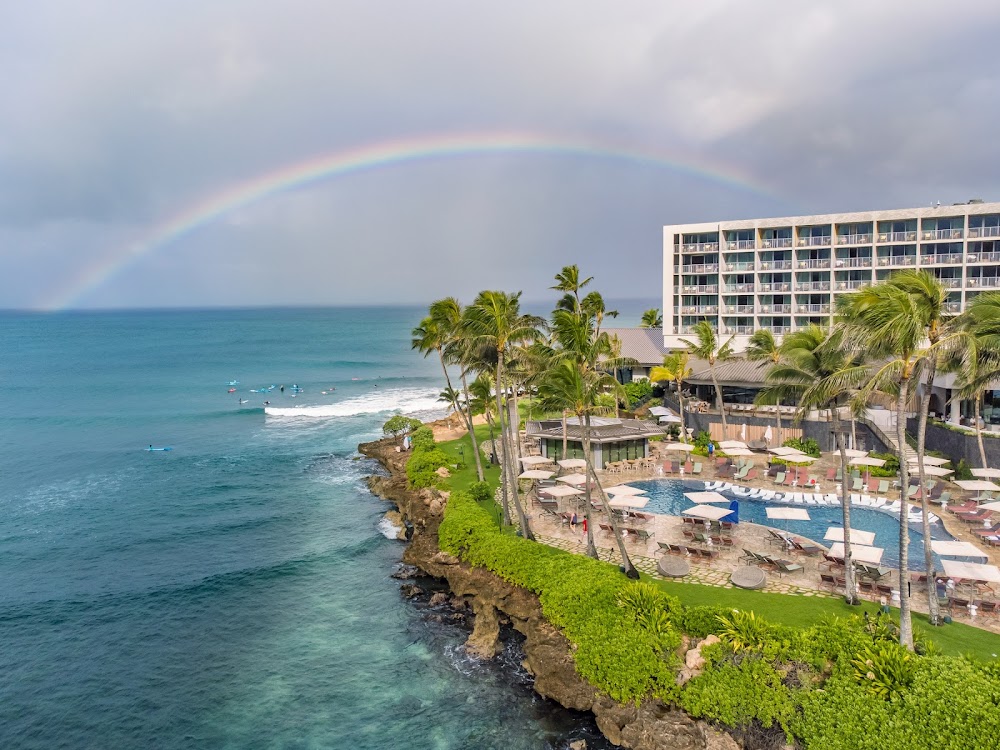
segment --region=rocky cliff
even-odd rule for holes
[[[437,531],[448,496],[435,490],[413,491],[407,487],[405,473],[406,453],[397,453],[390,440],[359,445],[361,453],[378,461],[389,470],[389,477],[375,476],[368,480],[373,493],[395,504],[407,526],[410,543],[403,557],[405,563],[416,566],[428,575],[445,580],[454,596],[461,599],[475,615],[473,630],[466,644],[468,651],[483,658],[492,658],[498,653],[501,621],[507,621],[524,636],[525,667],[534,675],[534,688],[540,694],[568,708],[593,712],[600,729],[611,742],[634,750],[731,750],[740,747],[732,737],[657,701],[649,700],[637,706],[619,704],[599,693],[576,672],[572,644],[544,619],[537,596],[504,581],[487,570],[473,568],[438,549]]]

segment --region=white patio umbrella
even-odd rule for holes
[[[797,463],[811,463],[819,459],[804,453],[795,453],[791,454],[787,454],[778,457],[786,462]]]
[[[669,415],[663,415],[665,416],[660,416],[658,420],[660,424],[669,424],[674,423],[678,424],[682,421],[679,416]]]
[[[811,519],[807,510],[803,508],[777,507],[766,507],[766,514],[769,519],[786,521],[784,530],[788,530],[787,520],[796,520],[807,521]]]
[[[798,454],[802,452],[797,449],[785,446],[780,446],[770,449],[769,448],[769,452],[775,455],[779,456],[783,456],[789,454]]]
[[[605,494],[612,495],[640,495],[647,494],[647,491],[642,489],[622,484],[624,485],[617,485],[604,489]]]
[[[682,511],[683,515],[701,518],[709,520],[719,520],[732,513],[731,509],[708,505],[697,505],[692,508]]]
[[[521,473],[518,477],[519,479],[542,480],[549,479],[554,476],[554,472],[539,470],[530,470]]]
[[[994,511],[1000,511],[1000,501],[986,502],[979,506],[982,509]]]
[[[538,490],[538,494],[550,497],[563,497],[578,496],[584,494],[583,490],[563,485],[557,485],[549,487],[541,488]]]
[[[849,458],[857,458],[867,456],[867,452],[858,449],[854,449],[847,448],[845,451],[845,455]],[[839,453],[839,451],[835,451],[835,453]]]
[[[925,456],[923,460],[924,465],[937,465],[939,466],[949,462],[950,459],[932,456]],[[907,459],[907,463],[918,463],[918,456],[912,455]],[[973,472],[974,476],[976,471],[974,468]],[[996,476],[1000,476],[999,472]]]
[[[945,572],[949,577],[956,578],[987,581],[987,582],[1000,583],[1000,569],[996,565],[982,564],[949,560],[946,559],[941,561]]]
[[[533,466],[552,463],[552,459],[550,458],[539,456],[526,456],[519,459],[524,466]]]
[[[868,545],[873,545],[875,538],[875,533],[852,528],[851,532],[852,542],[852,551],[855,544]],[[844,539],[844,528],[835,526],[828,528],[824,536],[824,540],[843,543]]]
[[[977,468],[970,470],[973,476],[981,478],[1000,478],[1000,469],[988,468]]]
[[[740,430],[740,439],[746,442],[747,436],[747,427],[746,423],[743,423]]]
[[[957,541],[932,540],[931,545],[932,550],[940,556],[959,557],[969,557],[988,558],[987,554],[969,542]]]
[[[581,485],[586,483],[587,477],[585,474],[575,473],[573,474],[565,475],[561,477],[557,477],[556,481],[571,485]]]
[[[731,500],[717,492],[709,491],[697,491],[693,492],[684,493],[684,496],[696,504],[713,503],[719,502],[728,504]]]
[[[694,450],[695,446],[691,444],[676,442],[665,444],[664,448],[665,450],[674,451],[682,451],[689,452]]]
[[[661,406],[653,406],[648,410],[651,415],[659,417],[672,415],[671,409]]]
[[[973,491],[977,492],[977,500],[980,493],[984,491],[996,491],[1000,490],[1000,486],[992,482],[981,479],[975,480],[955,480],[955,484],[968,491]]]
[[[885,460],[866,456],[859,456],[850,459],[849,464],[853,466],[859,466],[872,467],[870,466],[880,467],[884,466],[886,462]]]
[[[560,467],[568,469],[582,468],[586,468],[586,460],[579,458],[560,459],[557,463]]]
[[[864,562],[877,565],[881,560],[884,552],[883,548],[861,545],[852,544],[852,558],[856,561]],[[844,544],[839,542],[832,545],[829,552],[830,557],[843,558],[845,554]]]
[[[646,506],[649,502],[648,498],[632,496],[613,497],[609,502],[609,505],[614,508],[624,509],[625,508],[631,508],[640,509]]]
[[[954,473],[954,470],[944,468],[940,466],[928,465],[924,464],[923,469],[925,475],[941,477],[947,476]],[[917,471],[918,464],[914,464],[912,467],[913,471]]]
[[[747,448],[743,447],[741,448],[737,448],[725,449],[724,452],[727,456],[734,457],[745,457],[754,455],[753,451],[752,451]]]
[[[763,438],[766,443],[770,443],[773,438],[773,433],[772,428],[769,424],[765,430],[764,435],[763,433]]]
[[[719,442],[718,447],[724,451],[728,452],[728,449],[742,448],[746,448],[748,447],[746,443],[742,441],[732,440],[727,440]]]

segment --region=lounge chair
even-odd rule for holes
[[[695,462],[692,467],[691,473],[694,475],[700,475],[702,472],[702,463],[698,462]]]
[[[891,575],[892,569],[878,566],[861,563],[857,563],[856,567],[862,575],[876,582],[881,580]]]
[[[791,540],[793,551],[798,553],[805,554],[810,556],[815,555],[823,551],[823,548],[815,545],[805,544],[797,540],[793,539]]]
[[[673,473],[672,465],[670,461],[665,461],[663,464],[663,469],[664,473]]]
[[[785,472],[778,472],[775,477],[774,484],[779,485],[784,482],[786,476]]]
[[[996,523],[988,527],[980,529],[974,529],[973,534],[980,537],[986,538],[1000,534],[1000,523]]]
[[[878,481],[878,488],[877,490],[878,494],[887,494],[889,491],[889,480],[883,479]]]
[[[613,529],[610,524],[600,523],[599,527],[602,532],[609,534],[613,534]]]
[[[645,542],[649,540],[654,534],[648,530],[644,529],[630,528],[623,530],[629,533],[637,536],[640,541]]]
[[[657,542],[658,549],[664,553],[672,553],[671,547],[673,546],[669,544],[661,542]]]
[[[936,501],[943,505],[949,502],[951,498],[951,494],[950,491],[943,491]]]
[[[770,561],[774,564],[779,575],[779,577],[784,574],[799,573],[803,572],[804,568],[802,565],[781,559],[769,558]]]
[[[836,477],[836,468],[829,468],[826,473],[826,477],[827,481],[835,481]]]
[[[859,492],[863,489],[862,478],[858,477],[853,480],[851,487],[852,491]]]
[[[835,477],[835,481],[840,482],[843,480],[843,472],[842,468],[837,468],[836,471]]]
[[[682,533],[684,537],[687,541],[695,541],[695,532],[689,529],[682,529]]]

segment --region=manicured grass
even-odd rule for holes
[[[787,595],[675,582],[644,576],[684,603],[693,606],[710,605],[752,610],[769,621],[793,627],[807,627],[827,616],[835,615],[843,617],[865,611],[875,614],[879,606],[871,602],[864,602],[856,607],[851,607],[838,598],[817,598]],[[926,615],[914,613],[914,625],[918,633],[932,640],[945,654],[956,655],[968,654],[984,660],[996,659],[1000,652],[1000,636],[959,622],[935,628],[930,626]],[[439,443],[438,447],[455,463],[463,460],[460,448],[464,450],[464,468],[453,470],[447,482],[449,490],[467,490],[477,479],[470,438],[466,436],[457,440]],[[494,488],[499,486],[499,467],[493,467],[484,459],[485,480]],[[495,502],[487,501],[482,505],[499,524],[499,509]],[[481,425],[476,428],[477,437],[481,442],[489,439],[489,426]]]

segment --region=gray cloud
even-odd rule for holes
[[[109,267],[149,228],[213,195],[284,166],[366,144],[445,133],[512,130],[618,145],[736,174],[770,189],[770,194],[651,164],[579,155],[490,155],[400,165],[327,182],[255,203],[133,262],[76,300],[81,305],[329,304],[379,300],[422,301],[453,291],[468,296],[484,285],[525,289],[526,296],[542,296],[559,265],[576,261],[596,275],[608,294],[653,297],[659,293],[660,227],[665,223],[781,213],[888,207],[1000,195],[994,123],[1000,74],[991,50],[1000,25],[1000,8],[989,2],[783,2],[621,3],[347,2],[96,2],[9,4],[0,13],[0,253],[2,306],[31,306],[62,297],[96,268]]]

